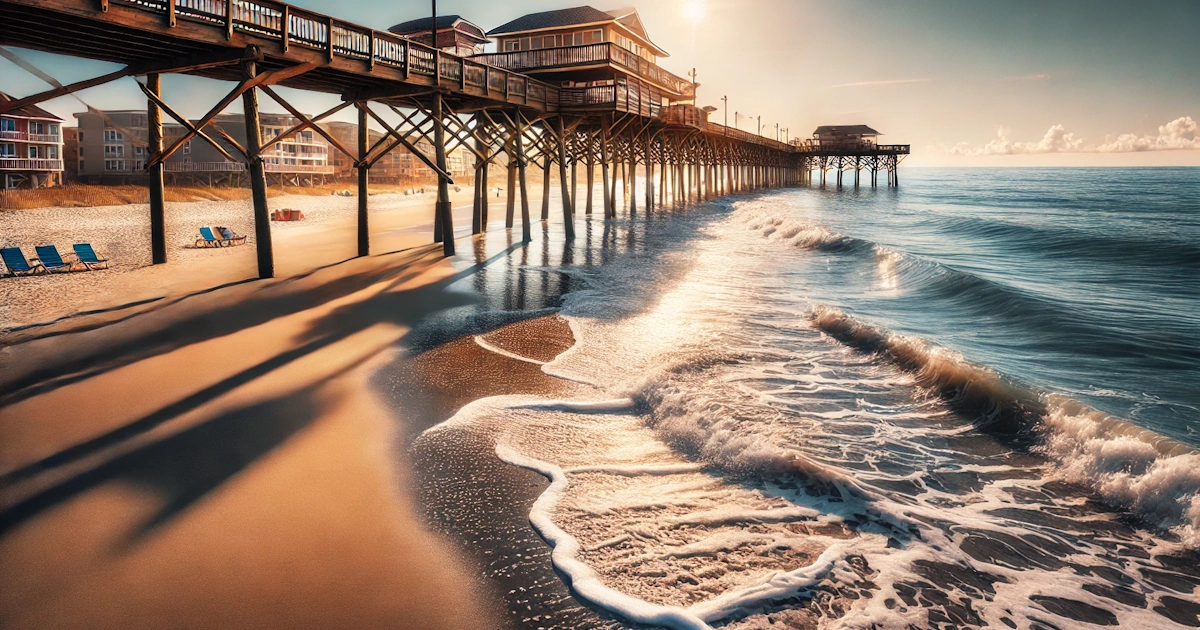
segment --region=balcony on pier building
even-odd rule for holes
[[[635,9],[622,9],[605,12],[588,6],[525,15],[490,31],[488,35],[496,40],[498,52],[474,56],[474,60],[527,75],[561,87],[560,104],[564,109],[629,112],[659,119],[669,104],[694,99],[694,87],[692,83],[661,68],[656,62],[669,54],[651,41]]]

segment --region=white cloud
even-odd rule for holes
[[[1200,124],[1190,117],[1182,117],[1160,126],[1157,135],[1138,136],[1134,134],[1123,134],[1105,143],[1095,147],[1095,151],[1108,153],[1171,150],[1200,150]]]
[[[960,143],[950,149],[950,153],[957,155],[1009,155],[1077,152],[1083,148],[1083,139],[1076,137],[1073,133],[1067,132],[1062,125],[1055,125],[1049,129],[1039,142],[1017,142],[1010,139],[1010,132],[1008,128],[1001,126],[997,132],[997,137],[982,147],[972,148],[966,143]]]
[[[1012,155],[1057,153],[1112,153],[1175,150],[1200,150],[1200,124],[1190,117],[1182,117],[1159,127],[1157,135],[1124,134],[1110,138],[1100,145],[1086,145],[1084,139],[1068,132],[1062,124],[1052,126],[1039,142],[1021,142],[1011,140],[1009,129],[1003,126],[998,129],[996,138],[981,147],[973,147],[963,141],[947,150],[952,155],[971,156]]]

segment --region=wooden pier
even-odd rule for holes
[[[141,77],[149,115],[150,220],[154,263],[166,262],[163,186],[164,162],[191,139],[207,142],[232,161],[243,164],[251,184],[260,277],[274,276],[263,152],[289,136],[311,128],[352,161],[358,172],[358,252],[369,255],[369,169],[391,150],[405,146],[439,176],[434,238],[452,256],[454,245],[446,152],[463,146],[476,157],[473,233],[487,230],[489,205],[486,193],[489,167],[505,155],[509,179],[506,226],[515,227],[516,191],[520,191],[522,237],[531,239],[531,220],[525,173],[531,167],[545,170],[541,220],[549,219],[549,173],[558,169],[566,238],[574,237],[578,166],[590,183],[599,169],[602,197],[595,200],[589,184],[582,211],[617,217],[617,183],[621,181],[630,214],[670,204],[684,204],[749,190],[809,184],[816,169],[823,184],[827,171],[846,172],[869,172],[874,185],[881,170],[897,185],[896,168],[908,149],[906,145],[838,147],[785,143],[708,122],[707,113],[694,106],[694,86],[624,47],[606,42],[461,57],[386,31],[377,31],[274,0],[0,0],[0,44],[125,65],[116,72],[0,104],[0,113],[127,77]],[[198,122],[184,118],[162,97],[160,76],[169,73],[183,73],[236,83]],[[342,103],[315,116],[304,116],[274,90],[275,85],[338,95]],[[260,136],[259,96],[278,103],[301,123],[268,140]],[[351,106],[358,111],[358,146],[347,147],[316,124]],[[241,144],[211,123],[228,105],[241,98],[247,138]],[[625,15],[613,17],[613,27],[637,40],[640,26]],[[187,132],[163,142],[163,115],[183,126]],[[436,156],[428,158],[414,146],[421,141],[432,143]],[[386,121],[381,110],[400,117],[399,126]],[[369,123],[385,131],[372,143]],[[580,79],[581,85],[564,86],[563,79]],[[639,166],[646,189],[637,191]]]

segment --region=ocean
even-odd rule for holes
[[[1200,363],[1200,169],[1157,169],[904,169],[900,188],[787,189],[730,197],[686,209],[661,209],[609,223],[581,217],[581,237],[571,244],[546,235],[494,280],[544,288],[531,303],[515,303],[511,286],[463,314],[478,321],[522,309],[551,308],[570,323],[577,345],[540,368],[546,374],[578,384],[584,395],[557,400],[515,395],[476,401],[416,439],[418,446],[461,444],[466,435],[485,443],[505,465],[546,478],[523,511],[536,532],[489,561],[487,578],[518,585],[506,596],[513,628],[627,627],[1070,628],[1100,625],[1145,628],[1200,626]],[[508,495],[479,481],[491,501]],[[464,292],[487,289],[478,278]]]

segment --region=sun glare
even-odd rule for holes
[[[685,19],[694,24],[697,24],[703,20],[706,14],[706,4],[705,0],[684,0],[682,12]]]

